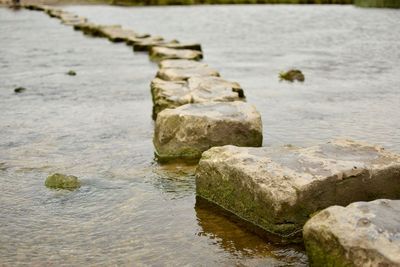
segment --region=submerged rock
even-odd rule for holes
[[[261,146],[262,142],[262,127],[261,116],[254,106],[240,101],[217,103],[216,102],[193,104],[187,104],[174,109],[166,109],[158,114],[155,127],[155,133],[153,141],[156,151],[156,155],[160,160],[165,161],[177,158],[191,160],[198,159],[204,151],[214,146],[220,146],[230,144],[241,146]]]
[[[281,72],[279,75],[280,79],[282,80],[286,80],[292,82],[293,82],[296,80],[300,82],[304,82],[305,78],[303,74],[300,70],[293,69],[286,72]]]
[[[355,266],[359,267],[368,266],[400,266],[400,200],[393,200],[381,199],[370,202],[357,202],[345,207],[336,206],[330,207],[320,212],[309,220],[304,227],[304,239],[310,263],[310,266]]]
[[[22,93],[26,91],[26,88],[22,87],[18,87],[14,89],[14,92],[18,94],[18,93]]]
[[[69,70],[66,74],[70,76],[76,76],[77,75],[75,71],[73,70]]]
[[[182,105],[190,103],[217,102],[228,102],[244,100],[245,98],[243,90],[238,83],[225,80],[219,77],[193,77],[185,81],[167,81],[157,78],[154,79],[151,84],[151,89],[153,101],[153,118],[156,118],[158,113],[167,108],[175,108]]]
[[[300,148],[289,146],[274,148],[267,147],[259,148],[242,148],[231,146],[217,147],[204,152],[198,167],[196,177],[196,189],[198,195],[214,203],[240,217],[266,230],[279,236],[286,241],[300,241],[302,227],[313,213],[333,205],[347,205],[352,202],[371,200],[378,198],[400,198],[400,155],[392,154],[379,147],[349,140],[336,140],[328,143],[306,148]]]
[[[45,186],[51,188],[72,190],[80,187],[81,186],[80,182],[76,176],[60,174],[58,172],[47,177],[46,181],[45,182]]]
[[[155,61],[158,61],[168,59],[181,59],[196,60],[200,60],[204,57],[201,51],[186,49],[175,49],[163,47],[161,47],[155,46],[157,47],[152,47],[150,50],[150,58]]]

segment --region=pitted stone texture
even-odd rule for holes
[[[243,91],[239,84],[235,82],[230,82],[218,77],[193,77],[186,81],[167,81],[157,78],[154,79],[151,84],[151,89],[153,100],[153,117],[156,118],[158,113],[167,108],[175,108],[182,105],[190,103],[217,102],[224,102],[241,101],[245,99]]]
[[[262,124],[260,115],[254,106],[240,101],[234,102],[226,102],[220,103],[216,102],[195,104],[187,104],[174,109],[166,109],[159,113],[157,117],[155,129],[154,142],[156,154],[160,160],[183,159],[198,159],[204,151],[214,146],[220,146],[230,144],[241,146],[262,146]]]
[[[393,200],[382,199],[369,202],[357,202],[345,207],[336,206],[330,207],[320,212],[309,220],[304,227],[304,239],[311,266],[355,266],[359,267],[370,266],[400,266],[400,200]]]
[[[333,205],[345,205],[357,201],[366,201],[381,198],[400,198],[400,156],[390,153],[379,147],[349,140],[336,140],[322,145],[306,148],[300,148],[289,146],[278,148],[241,148],[230,146],[213,148],[203,154],[197,170],[197,194],[202,197],[270,232],[293,241],[299,241],[302,227],[312,213]]]
[[[201,51],[186,49],[175,49],[163,47],[159,47],[155,46],[157,47],[152,47],[150,50],[150,58],[155,61],[158,61],[168,59],[181,59],[196,60],[200,60],[204,57]]]

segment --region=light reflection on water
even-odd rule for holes
[[[157,69],[144,54],[133,54],[130,47],[108,43],[105,39],[87,38],[41,13],[25,11],[15,12],[0,8],[0,185],[0,263],[7,265],[25,264],[36,265],[101,265],[142,263],[152,265],[167,263],[173,265],[281,265],[306,263],[302,249],[274,246],[250,233],[212,209],[204,208],[195,203],[194,166],[160,166],[153,161],[151,106],[149,84]],[[264,117],[265,145],[288,143],[303,145],[340,135],[353,137],[384,145],[400,152],[399,118],[400,110],[398,88],[399,32],[386,32],[387,28],[399,28],[398,11],[357,9],[352,7],[231,6],[123,8],[74,6],[67,8],[98,23],[111,24],[119,23],[137,30],[190,41],[198,41],[203,44],[207,62],[221,71],[224,77],[239,81],[245,87],[248,101],[255,104]],[[49,190],[43,186],[46,175],[56,171],[80,176],[83,184],[79,190],[72,192]],[[305,84],[278,83],[277,73],[289,67],[299,67],[307,75]],[[15,95],[13,89],[23,85],[28,91]],[[76,77],[64,75],[70,68],[78,72]]]

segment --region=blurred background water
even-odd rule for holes
[[[0,263],[6,265],[220,265],[272,266],[307,265],[306,258],[301,248],[277,246],[252,234],[213,210],[195,204],[194,166],[175,165],[159,166],[153,159],[150,83],[157,69],[145,54],[132,52],[131,48],[122,44],[113,44],[104,39],[88,38],[39,12],[0,10]],[[395,152],[400,152],[400,96],[398,92],[400,78],[400,14],[398,10],[362,9],[351,6],[237,6],[136,7],[128,8],[102,6],[66,6],[62,8],[89,18],[92,22],[104,24],[119,24],[137,31],[161,35],[166,38],[200,42],[203,46],[206,62],[220,71],[224,78],[237,81],[244,87],[248,102],[255,104],[263,116],[265,146],[286,144],[309,145],[336,137],[349,137],[382,145]],[[44,187],[45,177],[54,171],[80,176],[84,186],[73,192],[50,190]],[[307,78],[304,83],[279,82],[278,73],[289,68],[300,68]],[[14,94],[14,88],[20,86],[28,88],[24,93]],[[71,69],[77,71],[77,77],[65,75]]]

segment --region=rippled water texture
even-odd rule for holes
[[[101,265],[141,263],[151,265],[269,265],[306,264],[302,249],[273,246],[212,210],[195,203],[193,167],[180,165],[160,166],[153,162],[151,106],[149,83],[156,71],[156,66],[148,61],[147,55],[132,52],[131,48],[102,39],[88,38],[42,13],[23,10],[16,12],[0,9],[0,265]],[[198,41],[203,44],[206,62],[220,70],[223,77],[241,82],[249,99],[262,113],[264,125],[264,146],[284,144],[307,145],[339,136],[345,136],[380,144],[400,153],[400,98],[399,94],[400,52],[400,14],[398,10],[361,9],[349,6],[225,6],[125,8],[98,6],[71,6],[64,9],[86,16],[95,23],[116,24],[182,41]],[[50,190],[44,187],[45,176],[56,171],[80,176],[83,184],[79,190],[72,192]],[[304,84],[279,82],[278,72],[292,67],[300,68],[307,78]],[[12,89],[18,86],[26,87],[27,91],[16,95]],[[65,75],[71,68],[77,72],[77,77]]]

